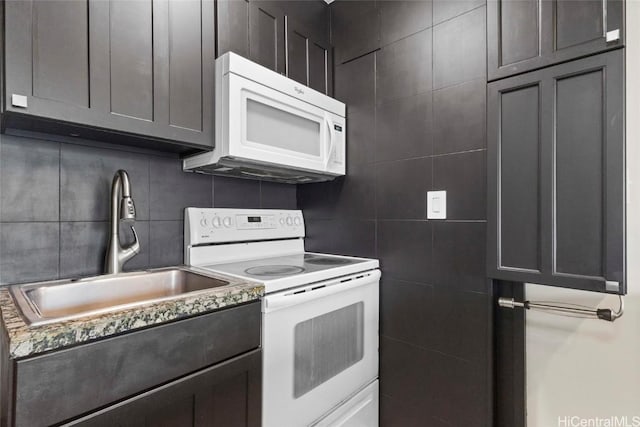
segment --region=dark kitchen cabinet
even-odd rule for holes
[[[217,49],[216,56],[220,56],[230,51],[238,54],[244,57],[249,57],[249,4],[247,0],[216,0],[217,14],[217,26],[218,30],[217,35]]]
[[[247,1],[221,0],[218,4],[218,32],[219,36],[218,56],[232,50],[272,70],[288,76],[292,79],[321,92],[330,95],[333,90],[333,51],[329,42],[329,16],[326,4],[320,1],[311,1],[307,2],[256,0]]]
[[[249,353],[179,379],[70,423],[66,425],[89,427],[129,427],[146,426],[185,427],[257,427],[261,425],[261,353],[259,349]]]
[[[65,132],[84,137],[83,128],[101,129],[168,143],[191,148],[212,148],[214,63],[215,55],[215,13],[213,0],[151,0],[131,2],[121,0],[101,1],[26,0],[5,2],[5,97],[6,125],[29,123],[28,119],[54,121],[59,126],[51,126],[52,133]],[[64,128],[60,122],[78,126]]]
[[[287,49],[287,76],[324,94],[331,94],[333,81],[333,53],[327,41],[322,27],[305,25],[293,17],[287,16],[286,25]]]
[[[215,426],[259,426],[261,406],[261,355],[260,350],[261,316],[260,303],[255,301],[188,318],[19,359],[8,358],[6,343],[2,342],[0,403],[5,410],[0,415],[0,426],[35,427],[69,423],[83,425],[162,425],[160,419],[170,426],[200,425]]]
[[[285,12],[277,0],[272,1],[262,0],[262,1],[249,1],[249,59],[281,74],[285,74]]]
[[[488,87],[488,273],[490,278],[521,282],[527,282],[613,293],[626,293],[624,219],[625,170],[623,50],[616,50],[490,83]]]
[[[488,58],[488,70],[489,80],[501,78],[619,47],[624,45],[623,0],[489,0],[487,4]]]

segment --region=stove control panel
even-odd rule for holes
[[[185,248],[194,245],[279,239],[304,237],[305,233],[302,211],[294,210],[240,209],[214,208],[185,208]]]

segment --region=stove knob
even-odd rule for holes
[[[200,221],[200,223],[202,227],[206,227],[208,224],[208,222],[206,218],[202,218]]]
[[[296,226],[300,226],[302,221],[301,220],[299,217],[297,217],[294,219],[294,223]]]
[[[231,227],[232,223],[231,217],[225,217],[223,220],[223,225],[228,228]]]
[[[280,217],[280,220],[279,221],[282,226],[286,225],[285,224],[285,220],[284,217]]]
[[[293,225],[293,221],[292,217],[288,216],[290,217],[287,217],[286,221],[287,225],[291,226]]]
[[[221,222],[219,217],[214,217],[212,221],[212,224],[214,228],[219,228],[221,226]]]

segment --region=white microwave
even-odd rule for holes
[[[345,104],[253,62],[236,54],[229,52],[216,59],[215,94],[215,146],[213,151],[186,157],[183,162],[183,170],[188,171],[291,183],[302,183],[326,181],[345,174],[346,109]]]

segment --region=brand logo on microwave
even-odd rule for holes
[[[296,87],[294,87],[294,91],[299,94],[301,95],[304,94],[304,90],[300,88]]]

